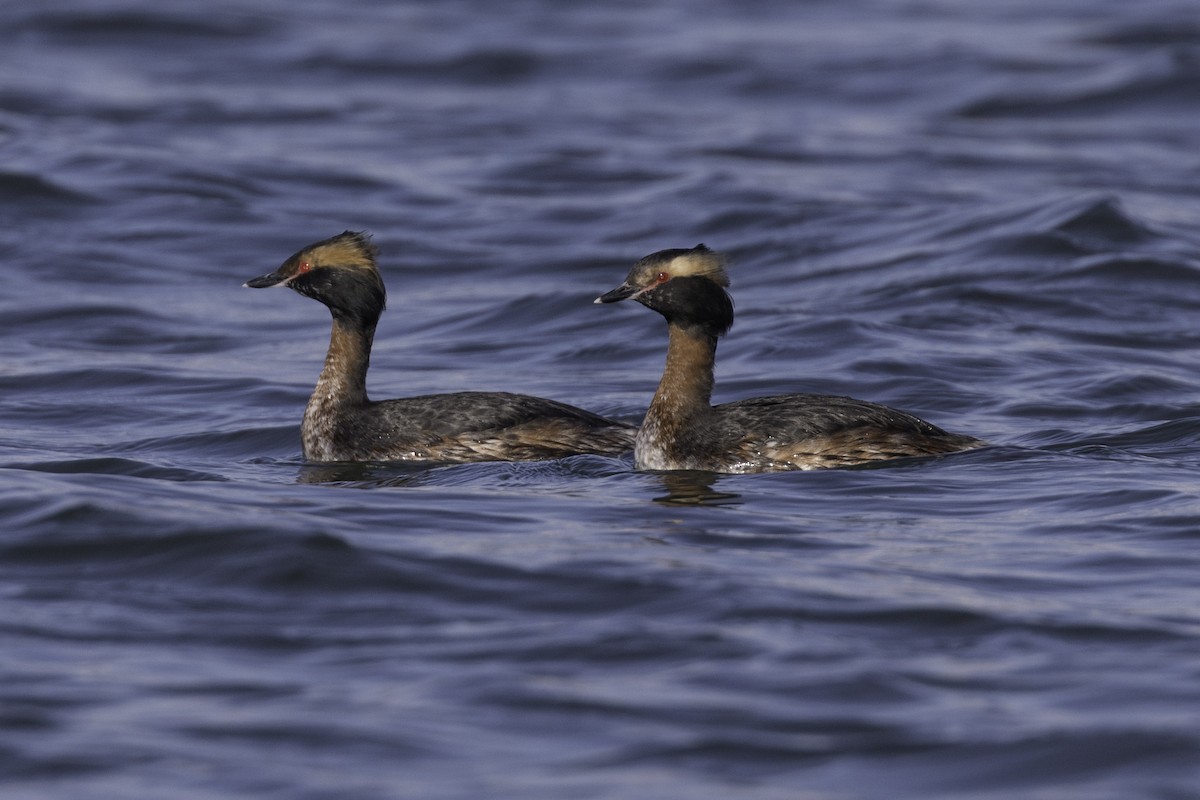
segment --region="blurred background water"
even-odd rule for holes
[[[1200,26],[1192,0],[1071,0],[613,3],[487,2],[48,0],[0,5],[0,237],[6,257],[0,307],[0,787],[5,798],[1163,798],[1200,798],[1200,332]],[[639,474],[629,458],[442,467],[305,465],[297,425],[327,343],[328,312],[300,296],[240,289],[304,244],[351,228],[375,233],[390,294],[369,378],[374,397],[470,389],[534,392],[636,422],[656,385],[666,342],[661,319],[639,308],[591,306],[645,252],[703,242],[729,253],[738,321],[719,351],[716,400],[790,391],[839,392],[900,407],[995,445],[966,455],[843,471],[743,476]]]

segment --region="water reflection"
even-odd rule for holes
[[[713,486],[725,476],[719,474],[705,471],[674,471],[659,473],[659,477],[667,491],[666,495],[653,498],[657,502],[674,505],[740,505],[740,494],[716,491]]]
[[[387,463],[377,462],[332,462],[328,463],[307,463],[300,466],[295,482],[302,484],[332,484],[364,488],[417,485],[425,482],[431,465],[427,463],[409,464],[402,462]]]

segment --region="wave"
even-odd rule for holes
[[[1193,111],[1200,99],[1200,55],[1190,49],[1180,49],[1141,58],[1103,71],[1096,77],[1072,78],[1044,77],[1037,88],[1018,88],[992,93],[961,105],[954,114],[960,118],[977,120],[1011,117],[1047,118],[1068,118],[1083,115],[1127,115],[1135,113],[1180,113]]]

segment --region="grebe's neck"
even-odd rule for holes
[[[334,435],[344,413],[367,405],[366,378],[375,328],[375,324],[363,325],[335,317],[332,327],[329,348],[314,391],[306,407],[301,428],[302,442],[306,457],[313,460],[334,460],[327,451],[332,445]]]
[[[366,378],[375,329],[375,325],[363,326],[335,319],[331,331],[330,345],[317,384],[317,390],[345,405],[361,405],[367,402]]]
[[[664,372],[651,404],[651,408],[670,415],[690,415],[700,411],[710,410],[717,337],[705,333],[693,327],[687,328],[671,323]]]
[[[704,421],[714,414],[711,403],[717,337],[692,326],[685,327],[670,323],[666,363],[664,373],[636,438],[635,460],[640,468],[659,469],[677,469],[677,452],[690,432],[705,428]]]

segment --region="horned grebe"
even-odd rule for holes
[[[422,396],[373,402],[367,398],[366,378],[374,332],[385,303],[385,288],[375,262],[376,251],[366,233],[349,231],[307,246],[290,257],[274,272],[248,281],[245,286],[255,288],[286,286],[329,307],[333,319],[330,343],[324,366],[304,414],[301,430],[304,458],[313,461],[427,461],[450,462],[547,459],[585,453],[616,455],[631,450],[636,428],[569,405],[532,396],[499,392],[464,392]]]
[[[882,459],[950,453],[982,446],[984,442],[968,436],[949,433],[911,415],[884,406],[841,396],[793,394],[746,399],[713,407],[710,402],[717,341],[734,323],[724,258],[701,244],[691,249],[668,249],[646,256],[636,263],[623,284],[595,300],[605,304],[632,298],[663,315],[668,323],[669,339],[665,370],[635,441],[635,462],[638,469],[671,470],[689,469],[735,473],[836,467]]]

